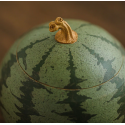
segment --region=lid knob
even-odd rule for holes
[[[74,31],[72,30],[68,23],[61,18],[62,17],[57,17],[56,20],[49,23],[49,31],[52,32],[59,30],[57,29],[62,29],[58,31],[55,36],[56,41],[61,43],[68,44],[75,43],[76,42],[78,38],[78,34]]]

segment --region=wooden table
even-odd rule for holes
[[[30,1],[30,2],[8,2],[2,1],[4,2],[0,2],[0,64],[2,60],[8,50],[14,42],[20,36],[28,31],[33,27],[42,23],[49,21],[55,20],[55,18],[59,16],[63,18],[72,18],[84,20],[93,23],[102,27],[105,29],[117,38],[123,45],[125,48],[125,2],[96,2],[84,2],[86,1],[80,2],[45,2],[41,1],[37,2]],[[4,122],[2,117],[0,112],[0,122]]]

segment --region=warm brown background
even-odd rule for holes
[[[108,31],[118,39],[124,46],[125,48],[125,3],[124,1],[120,2],[84,2],[86,1],[80,2],[45,2],[41,1],[37,2],[8,2],[2,1],[4,2],[0,2],[0,64],[2,60],[2,59],[7,51],[17,38],[35,26],[45,22],[55,20],[56,17],[60,16],[64,18],[72,18],[84,20],[93,23],[102,27]],[[4,122],[2,118],[1,113],[0,114],[0,122]]]

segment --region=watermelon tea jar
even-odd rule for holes
[[[55,21],[41,25],[33,29],[25,35],[18,39],[7,53],[1,65],[0,72],[0,104],[3,115],[6,122],[23,122],[28,123],[32,122],[55,123],[68,123],[75,122],[84,123],[88,122],[93,123],[108,123],[125,122],[125,58],[125,51],[120,42],[103,29],[90,23],[79,20],[68,20],[64,21],[61,17],[57,17]]]

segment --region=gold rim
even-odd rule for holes
[[[113,77],[106,81],[97,85],[91,87],[78,89],[67,89],[56,87],[51,86],[41,82],[34,79],[30,76],[29,75],[22,67],[19,62],[17,53],[18,49],[18,47],[21,41],[20,41],[17,46],[16,53],[16,58],[17,62],[24,73],[25,74],[32,80],[36,82],[41,84],[42,85],[46,86],[47,87],[58,89],[63,90],[73,91],[77,91],[85,89],[95,88],[96,87],[102,85],[111,80],[116,76],[118,75],[123,65],[124,60],[124,56],[122,56],[122,62],[121,66],[119,70]]]

